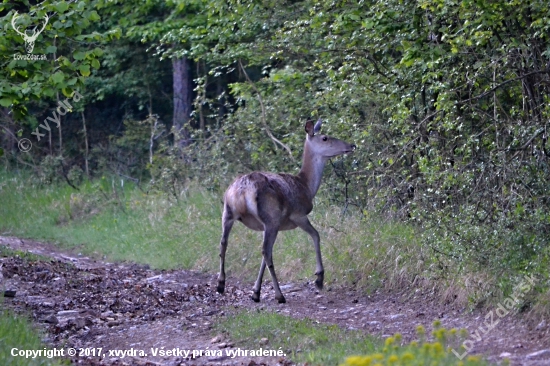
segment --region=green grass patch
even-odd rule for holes
[[[11,311],[0,311],[0,364],[8,366],[53,365],[68,365],[69,361],[62,360],[57,358],[39,357],[33,358],[29,358],[17,356],[12,356],[12,349],[17,355],[20,350],[49,350],[53,349],[42,342],[40,337],[42,333],[33,327],[28,320],[23,317],[14,315]]]
[[[17,250],[12,249],[5,246],[0,246],[0,257],[18,257],[25,261],[51,261],[51,258],[29,252]]]
[[[455,329],[447,330],[441,327],[438,321],[434,322],[434,330],[430,341],[428,341],[423,326],[417,328],[417,339],[409,343],[404,343],[399,333],[382,341],[358,331],[344,330],[335,325],[323,325],[309,319],[296,319],[271,312],[252,310],[243,311],[221,319],[215,326],[215,331],[224,333],[241,348],[251,350],[262,348],[271,350],[280,349],[284,351],[287,357],[300,364],[314,365],[371,366],[375,365],[414,366],[432,365],[437,366],[485,366],[490,365],[480,357],[464,354],[464,349],[461,345],[462,341],[467,338],[467,332],[463,330],[459,331]],[[259,342],[264,338],[268,338],[268,344],[262,346]],[[453,349],[461,358],[454,354]]]
[[[255,350],[260,348],[273,350],[282,349],[288,358],[296,362],[314,365],[338,365],[349,354],[370,353],[381,347],[381,342],[372,337],[358,331],[341,330],[337,325],[320,325],[309,319],[296,319],[271,312],[253,310],[249,312],[242,312],[222,318],[215,326],[216,331],[226,333],[230,339],[244,349]],[[259,341],[263,338],[267,338],[269,343],[261,347]]]

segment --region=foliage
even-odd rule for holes
[[[62,163],[62,158],[53,156],[48,154],[43,160],[40,165],[39,177],[42,183],[49,184],[60,181],[62,177],[62,172],[63,168]]]
[[[402,336],[398,333],[393,336],[386,339],[384,348],[379,352],[363,356],[349,356],[341,366],[363,366],[386,365],[404,366],[423,365],[452,365],[463,366],[488,365],[478,356],[467,356],[463,353],[463,349],[457,346],[464,337],[464,332],[454,329],[448,330],[437,325],[438,321],[433,332],[434,342],[427,341],[425,337],[425,329],[421,326],[417,326],[417,334],[420,339],[419,341],[413,341],[408,344],[402,345]],[[456,347],[460,351],[455,354],[452,347]],[[465,357],[462,361],[457,355]]]
[[[1,92],[0,105],[11,109],[16,119],[23,119],[34,123],[32,127],[37,127],[36,119],[29,115],[28,110],[29,102],[54,97],[60,92],[67,97],[71,96],[75,90],[82,88],[85,78],[90,75],[92,69],[96,69],[100,66],[98,58],[103,54],[102,49],[94,46],[98,42],[112,37],[114,33],[102,34],[95,32],[87,33],[92,22],[97,22],[100,18],[95,8],[98,1],[80,1],[76,2],[56,1],[48,1],[29,7],[26,15],[19,14],[15,24],[22,34],[34,25],[40,23],[46,23],[44,30],[38,37],[34,49],[28,55],[46,55],[46,60],[28,60],[13,56],[12,52],[22,54],[24,50],[23,37],[18,34],[11,24],[15,14],[26,2],[20,4],[4,1],[0,6],[0,10],[5,14],[0,20],[2,37],[0,37],[0,49],[5,57],[2,62],[0,88]]]

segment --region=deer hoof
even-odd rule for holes
[[[315,282],[316,287],[320,290],[324,289],[323,288],[324,276],[324,272],[321,272],[316,274],[317,276],[317,278]]]
[[[217,287],[217,292],[221,294],[223,294],[225,289],[225,281],[219,281]]]
[[[320,290],[324,289],[323,288],[323,280],[321,280],[317,279],[315,282],[316,288]]]
[[[260,292],[255,292],[249,297],[255,302],[260,302]]]
[[[284,296],[282,295],[278,297],[276,297],[276,301],[277,300],[279,304],[284,303],[286,303],[286,300]]]

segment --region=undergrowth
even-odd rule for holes
[[[449,330],[439,327],[437,320],[434,324],[434,331],[432,332],[433,340],[429,342],[426,338],[425,331],[422,326],[417,326],[417,335],[418,339],[406,344],[403,342],[401,334],[398,333],[391,337],[386,338],[384,346],[371,354],[351,356],[347,357],[341,366],[380,366],[384,365],[399,366],[422,366],[426,365],[441,366],[483,366],[490,365],[479,356],[468,355],[461,343],[465,338],[468,333],[464,330],[459,331],[456,329]],[[509,360],[505,359],[502,365],[509,365]]]
[[[197,182],[190,182],[179,190],[170,194],[147,190],[119,177],[105,176],[92,182],[86,180],[76,189],[64,184],[45,184],[29,175],[4,172],[0,176],[0,235],[9,235],[53,242],[60,246],[113,261],[129,261],[146,264],[159,269],[182,268],[216,273],[219,265],[218,251],[221,232],[222,192],[204,188]],[[428,291],[444,301],[451,301],[473,308],[482,304],[496,303],[512,292],[516,278],[511,277],[506,281],[487,268],[480,268],[470,263],[451,260],[443,261],[432,245],[423,241],[418,230],[410,224],[393,220],[383,220],[373,213],[367,214],[348,208],[344,215],[341,208],[331,204],[321,189],[309,218],[320,234],[327,286],[353,286],[368,293],[378,290],[417,290]],[[279,233],[273,256],[281,283],[314,280],[315,256],[311,238],[298,229]],[[238,222],[231,233],[226,259],[227,283],[238,277],[250,281],[255,279],[261,260],[262,233],[251,231]],[[548,309],[545,290],[546,281],[541,277],[536,290],[525,298],[524,310],[535,306],[543,314]]]
[[[354,330],[346,330],[334,325],[319,324],[310,319],[296,319],[272,312],[252,310],[235,313],[221,319],[215,326],[215,330],[228,336],[240,346],[251,350],[260,348],[272,350],[282,350],[287,357],[300,364],[315,365],[367,366],[383,365],[406,366],[426,365],[441,366],[484,366],[489,364],[480,357],[468,355],[461,343],[467,338],[467,331],[442,328],[439,321],[434,322],[434,330],[429,338],[423,326],[418,326],[416,339],[408,343],[404,342],[401,335],[397,334],[382,341]]]

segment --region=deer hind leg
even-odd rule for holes
[[[234,222],[233,214],[229,206],[225,205],[223,214],[222,219],[222,236],[220,242],[220,271],[218,279],[217,292],[223,295],[225,288],[225,256],[228,243],[228,238]]]
[[[293,220],[298,226],[311,236],[313,240],[315,250],[316,254],[316,270],[315,274],[317,277],[315,284],[318,289],[322,289],[324,280],[324,268],[322,262],[321,252],[320,245],[320,237],[317,231],[311,224],[307,216],[297,220]]]
[[[262,257],[262,260],[260,268],[258,277],[253,288],[253,294],[251,297],[252,301],[259,302],[260,300],[260,296],[261,288],[264,272],[266,267],[266,263],[265,258]]]
[[[259,290],[261,286],[261,282],[263,275],[263,268],[264,270],[266,265],[271,275],[275,292],[275,299],[280,303],[285,303],[286,300],[281,291],[279,286],[274,267],[272,257],[272,250],[278,233],[278,229],[267,228],[264,232],[263,248],[262,252],[263,256],[262,264],[260,270],[259,276],[256,282],[255,289],[255,293],[257,289],[258,296],[259,298]]]

